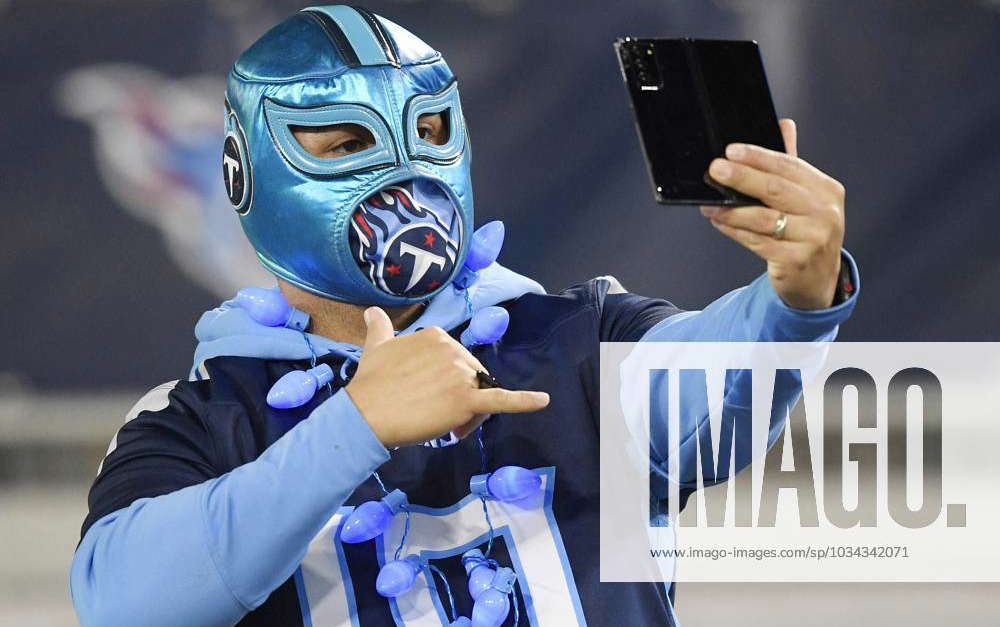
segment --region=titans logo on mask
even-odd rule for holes
[[[238,119],[232,110],[227,99],[226,135],[223,147],[223,156],[222,171],[226,192],[231,203],[240,215],[245,215],[250,209],[252,190],[252,177],[249,166],[249,160],[247,156],[245,135]]]
[[[237,207],[241,206],[244,196],[245,188],[244,165],[235,135],[230,135],[225,138],[223,157],[223,176],[230,202]]]
[[[349,237],[352,250],[362,271],[376,287],[395,296],[418,297],[430,294],[449,281],[455,268],[458,247],[457,234],[457,212],[436,210],[414,200],[411,185],[387,187],[364,201],[354,211]]]

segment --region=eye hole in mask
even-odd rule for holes
[[[369,129],[357,124],[337,124],[317,127],[311,126],[291,125],[290,128],[296,140],[305,151],[318,158],[342,158],[375,147],[376,139]]]
[[[263,104],[265,115],[270,132],[280,153],[291,166],[309,175],[325,177],[336,176],[388,166],[398,165],[395,143],[386,123],[375,110],[362,104],[340,103],[305,109],[289,107],[265,98]]]
[[[427,113],[420,115],[417,121],[417,136],[419,140],[437,146],[443,146],[447,144],[450,138],[450,108],[445,110],[433,113]]]
[[[466,136],[456,82],[451,82],[439,92],[431,94],[418,94],[410,98],[405,107],[404,114],[404,124],[407,151],[411,159],[428,161],[442,165],[454,164],[464,152]],[[428,134],[429,128],[432,124],[442,130],[433,134]]]

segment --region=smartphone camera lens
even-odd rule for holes
[[[648,40],[638,40],[627,38],[620,43],[620,57],[626,72],[632,76],[642,90],[655,90],[659,88],[660,82],[660,73],[656,60],[653,42]]]
[[[637,75],[641,89],[658,89],[660,82],[659,70],[655,56],[654,47],[652,42],[647,41],[638,45],[635,56],[635,62],[637,69]]]

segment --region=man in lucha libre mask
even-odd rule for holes
[[[855,264],[843,250],[843,186],[796,157],[794,124],[782,121],[789,155],[735,145],[709,169],[717,180],[764,201],[767,206],[702,210],[715,227],[767,260],[768,273],[698,311],[682,312],[666,301],[629,293],[612,277],[601,277],[554,294],[495,262],[504,229],[496,222],[475,229],[469,143],[456,80],[441,55],[403,27],[359,7],[326,6],[304,9],[275,26],[240,56],[229,75],[222,174],[228,196],[261,262],[278,280],[278,289],[250,289],[203,316],[195,329],[199,343],[188,380],[159,385],[139,401],[114,439],[95,481],[71,575],[73,601],[83,625],[501,625],[521,621],[535,625],[675,625],[672,589],[653,583],[601,584],[598,565],[598,348],[601,341],[820,341],[831,340],[854,308],[858,285]],[[668,480],[679,481],[684,499],[700,473],[692,449],[680,448],[680,477],[667,477],[666,444],[653,426],[651,500],[663,503]],[[709,419],[704,400],[691,400],[680,419],[682,443]],[[732,473],[748,463],[749,442],[736,441]],[[772,443],[784,428],[782,415],[772,422]],[[795,381],[776,393],[793,401]]]

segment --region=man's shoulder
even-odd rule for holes
[[[223,401],[249,385],[255,387],[263,386],[274,373],[270,372],[279,364],[287,363],[280,360],[273,360],[260,357],[222,355],[209,358],[198,364],[193,370],[189,382],[202,384],[201,388],[207,399]]]
[[[200,365],[194,377],[165,382],[150,389],[126,412],[123,424],[112,439],[98,474],[119,463],[141,455],[157,456],[186,454],[193,450],[206,466],[227,468],[253,458],[269,443],[271,435],[266,427],[267,413],[262,407],[269,382],[267,371],[284,363],[251,358],[223,356],[210,359]]]
[[[581,331],[580,325],[586,325],[595,333],[602,314],[607,295],[626,292],[619,281],[611,276],[601,276],[574,285],[555,293],[528,294],[502,304],[511,315],[511,323],[504,340],[507,344],[516,343],[520,344],[541,341],[559,331],[577,333]],[[579,324],[571,324],[571,320],[576,320]]]
[[[536,310],[544,310],[557,315],[571,315],[581,309],[592,308],[600,308],[608,295],[626,293],[625,289],[615,277],[608,275],[596,277],[573,285],[555,293],[532,293],[526,294],[505,304],[509,311],[518,313]]]
[[[555,294],[529,294],[509,303],[508,309],[511,314],[512,339],[520,333],[539,339],[543,336],[552,334],[557,327],[564,326],[564,332],[575,333],[585,332],[578,325],[563,325],[564,321],[576,317],[582,320],[589,320],[594,326],[592,331],[600,341],[637,341],[656,323],[682,311],[670,302],[659,298],[650,298],[629,292],[617,278],[606,274],[575,285]]]
[[[192,408],[202,404],[208,399],[208,382],[191,380],[175,379],[157,385],[151,388],[140,397],[125,414],[124,421],[125,425],[147,418],[151,415],[162,412],[179,413],[187,413]]]
[[[163,421],[174,426],[186,422],[207,432],[213,431],[212,424],[222,417],[234,417],[233,405],[243,409],[238,414],[248,416],[254,415],[270,384],[278,376],[275,372],[284,373],[292,368],[289,362],[237,356],[217,356],[200,363],[188,378],[169,381],[155,386],[141,396],[126,414],[124,423],[140,429]]]

